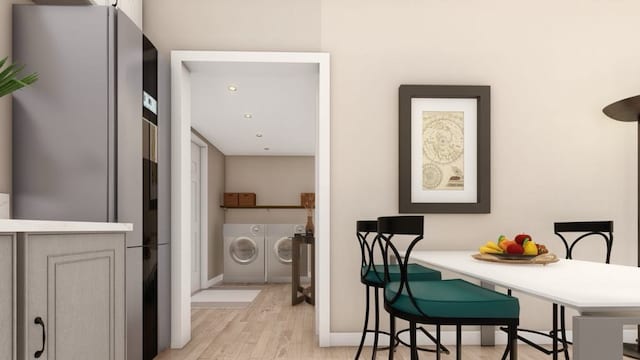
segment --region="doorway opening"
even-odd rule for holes
[[[314,154],[316,207],[315,216],[315,226],[316,248],[315,254],[316,273],[315,286],[317,290],[315,309],[315,327],[320,346],[328,346],[330,342],[329,250],[330,245],[330,148],[329,85],[329,55],[325,53],[216,52],[207,51],[173,51],[172,56],[172,123],[171,127],[172,139],[172,275],[172,316],[171,347],[181,349],[191,338],[191,294],[193,254],[191,250],[192,246],[191,159],[191,145],[192,101],[191,86],[193,69],[209,64],[234,63],[313,64],[317,65],[317,113],[315,117],[315,149]]]

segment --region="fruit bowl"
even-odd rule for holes
[[[559,261],[556,255],[551,253],[547,253],[539,255],[528,255],[506,254],[485,254],[480,253],[471,255],[473,258],[478,260],[496,263],[513,264],[539,264],[544,265],[552,263]]]
[[[491,255],[502,259],[511,260],[516,260],[531,259],[539,255],[534,255],[514,254],[503,253],[501,254],[496,253]]]
[[[545,254],[549,252],[545,245],[535,243],[530,235],[522,233],[515,236],[513,240],[509,240],[506,236],[502,235],[499,236],[497,243],[493,241],[488,241],[479,248],[480,254],[492,255],[499,259],[514,260],[526,260],[534,258],[539,255]]]

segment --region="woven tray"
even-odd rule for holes
[[[506,259],[502,258],[489,254],[481,254],[480,253],[472,255],[473,258],[484,261],[503,263],[514,264],[540,264],[544,265],[555,262],[559,261],[558,257],[554,254],[550,253],[544,254],[527,259]]]

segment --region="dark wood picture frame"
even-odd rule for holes
[[[400,85],[399,90],[399,213],[490,213],[490,86],[419,85]],[[476,150],[477,172],[476,180],[476,202],[412,202],[412,177],[413,171],[423,171],[419,169],[412,169],[412,102],[414,98],[437,99],[477,99],[477,146]],[[466,157],[469,150],[465,148],[464,152]],[[465,179],[465,181],[472,181],[475,179]]]

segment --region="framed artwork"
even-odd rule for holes
[[[490,86],[408,85],[401,85],[399,89],[399,213],[490,213]]]

